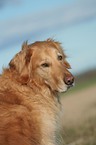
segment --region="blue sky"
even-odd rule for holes
[[[6,67],[14,55],[19,51],[20,51],[23,41],[28,40],[29,43],[31,43],[38,40],[44,40],[50,37],[51,37],[61,42],[70,63],[72,67],[72,73],[77,74],[91,69],[96,68],[96,1],[94,0],[60,0],[62,1],[56,0],[39,0],[41,1],[34,0],[36,1],[28,0],[1,0],[0,4],[2,4],[0,7],[0,62],[0,73],[2,69],[2,66]]]
[[[46,11],[48,9],[60,6],[63,4],[67,4],[76,1],[74,0],[59,0],[61,1],[57,0],[34,0],[36,1],[32,0],[13,0],[13,3],[12,0],[10,0],[8,1],[10,2],[6,2],[9,0],[0,0],[5,4],[4,5],[2,9],[1,10],[0,14],[1,20],[5,20],[12,19],[12,18],[20,16],[25,15],[36,12],[42,11]]]

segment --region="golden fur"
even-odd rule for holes
[[[64,82],[63,79],[66,74],[70,74],[70,72],[66,69],[71,67],[65,59],[67,57],[63,53],[60,43],[54,41],[50,39],[28,45],[26,41],[22,46],[22,50],[13,58],[9,64],[9,68],[5,69],[0,76],[0,145],[57,145],[61,144],[61,140],[56,138],[60,135],[58,134],[59,124],[59,117],[61,110],[61,105],[58,97],[57,92],[63,92],[67,90],[67,86]],[[58,60],[57,56],[62,54],[63,60]]]

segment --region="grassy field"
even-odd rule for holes
[[[80,125],[68,127],[68,126],[63,128],[64,131],[62,133],[64,137],[64,139],[66,143],[66,145],[96,145],[96,117],[92,117],[94,118],[91,118],[84,122]]]
[[[67,93],[61,95],[61,101],[64,108],[64,115],[63,122],[64,122],[62,130],[62,134],[65,141],[65,144],[63,145],[96,145],[96,78],[89,79],[84,82],[81,82],[76,85],[75,88],[72,89]]]
[[[69,94],[73,93],[77,91],[81,91],[83,89],[87,89],[85,88],[91,87],[91,86],[96,84],[96,76],[95,78],[91,78],[83,82],[77,83],[79,82],[76,82],[75,87],[71,88],[70,90],[65,93],[63,93],[62,92],[61,97],[65,95],[66,96]]]

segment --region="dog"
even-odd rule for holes
[[[3,72],[0,76],[0,145],[57,145],[61,144],[60,138],[58,139],[59,134],[58,131],[60,127],[59,124],[59,117],[62,110],[61,104],[59,99],[58,92],[64,92],[68,90],[72,86],[74,82],[74,78],[68,69],[72,68],[66,60],[66,55],[64,54],[60,43],[51,39],[47,39],[46,41],[38,41],[32,44],[27,45],[27,41],[23,43],[21,51],[17,54],[15,56],[10,62],[8,68],[4,68]]]

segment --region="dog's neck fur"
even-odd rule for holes
[[[45,84],[41,84],[37,83],[35,79],[33,78],[31,78],[29,82],[26,84],[21,84],[18,79],[19,77],[17,71],[14,70],[9,68],[10,69],[4,69],[2,76],[7,79],[6,80],[6,81],[4,85],[2,86],[5,86],[5,90],[7,88],[12,88],[10,89],[14,88],[13,86],[17,84],[18,84],[17,87],[20,92],[22,92],[22,88],[24,93],[25,90],[25,93],[27,89],[31,89],[34,93],[35,94],[39,94],[43,96],[48,96],[52,98],[54,99],[52,100],[56,101],[54,102],[60,104],[59,96],[57,92],[52,90],[53,89],[49,88],[51,87]],[[8,84],[8,80],[11,79],[12,79],[11,82],[12,80],[12,84]],[[0,82],[3,83],[3,80]]]

